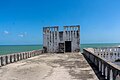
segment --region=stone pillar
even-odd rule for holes
[[[29,52],[30,57],[32,57],[32,52]]]
[[[12,63],[12,55],[10,55],[10,63]]]
[[[5,56],[1,56],[1,64],[3,67],[6,63],[5,64],[6,60],[5,62]]]
[[[111,68],[110,73],[110,80],[113,80],[113,70]]]
[[[28,58],[30,58],[30,53],[28,51]]]
[[[6,60],[6,64],[8,64],[8,56],[6,54],[5,58]]]
[[[17,61],[19,61],[19,54],[17,52]]]
[[[93,64],[94,62],[94,54],[93,56]]]
[[[23,54],[23,59],[25,59],[25,51]]]
[[[52,40],[51,40],[52,38],[51,34],[52,34],[50,27],[47,29],[49,30],[48,33],[48,40],[47,38],[48,45],[48,49],[50,53],[51,51],[51,46]],[[51,39],[50,38],[51,35]],[[51,41],[50,43],[50,39]],[[50,32],[51,32],[51,33],[50,34]]]
[[[2,62],[1,59],[1,55],[0,58],[0,66],[2,66],[1,63]]]
[[[110,80],[110,67],[108,65],[107,70],[107,79]]]
[[[113,70],[113,80],[116,80],[116,78],[118,74],[117,70]]]
[[[16,59],[16,57],[17,59],[16,54],[12,55],[14,56],[14,62],[18,61]]]
[[[105,70],[105,79],[107,79],[108,75],[108,70],[106,65]]]
[[[70,41],[72,41],[71,36],[71,26],[70,29]]]
[[[102,63],[102,75],[104,75],[104,63]]]
[[[5,65],[3,63],[3,57],[2,56],[0,57],[1,61],[1,66]]]
[[[102,76],[102,60],[101,59],[100,63],[101,61],[100,70]]]
[[[55,47],[56,49],[55,42],[56,42],[55,39],[55,26],[53,29],[53,52],[55,52]]]
[[[97,58],[96,57],[97,61],[97,67],[99,71],[99,59]]]
[[[99,66],[99,72],[101,72],[101,62],[102,61],[98,60]]]
[[[106,74],[106,64],[104,62],[103,73],[106,78],[105,74],[106,76],[105,72]]]

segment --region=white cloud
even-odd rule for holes
[[[17,35],[20,37],[24,37],[24,35],[22,34]]]
[[[4,34],[8,34],[10,33],[6,30],[5,29]]]
[[[25,32],[18,35],[20,37],[25,37],[27,34],[27,32]]]

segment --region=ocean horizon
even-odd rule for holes
[[[42,44],[38,44],[32,45],[34,44],[30,45],[0,45],[0,55],[10,54],[14,53],[23,52],[35,50],[42,49]],[[118,47],[120,44],[120,43],[93,43],[89,44],[80,44],[80,48],[82,52],[83,48],[93,48],[106,47]]]

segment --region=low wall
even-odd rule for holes
[[[33,50],[35,51],[22,52],[13,54],[1,55],[0,56],[0,67],[5,65],[19,61],[25,59],[39,55],[43,53],[43,50]]]
[[[94,53],[94,52],[89,49],[83,49],[83,53],[93,64],[94,65],[95,65],[101,75],[103,75],[105,79],[110,80],[120,80],[120,66],[116,65],[115,64],[110,62],[103,58],[95,54]]]

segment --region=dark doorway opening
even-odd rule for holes
[[[65,41],[65,52],[71,52],[71,41]]]

